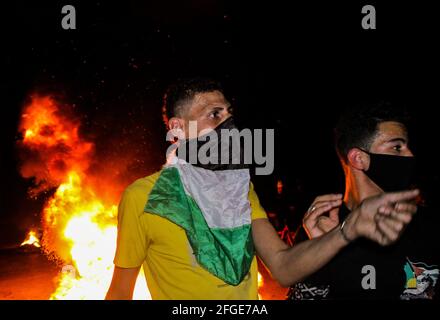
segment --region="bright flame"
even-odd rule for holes
[[[258,291],[260,291],[260,290],[264,284],[264,280],[260,272],[258,272]],[[262,300],[262,297],[260,293],[258,293],[258,299],[261,300]]]
[[[36,232],[31,230],[28,234],[26,238],[21,244],[20,246],[29,245],[35,246],[35,247],[39,248],[41,247],[40,242],[37,236],[36,237]]]
[[[37,194],[51,187],[57,187],[54,195],[46,202],[43,212],[43,248],[48,255],[63,261],[65,265],[60,275],[58,287],[50,299],[103,299],[109,287],[113,271],[113,260],[116,247],[117,227],[117,198],[111,195],[118,194],[119,186],[106,183],[105,177],[90,177],[88,171],[93,157],[94,144],[81,138],[79,134],[79,122],[66,115],[62,108],[51,97],[34,97],[31,103],[23,111],[20,130],[23,134],[23,147],[27,150],[33,152],[32,160],[27,160],[21,169],[22,175],[26,177],[34,177],[37,183]],[[136,285],[134,299],[150,299],[145,279],[141,271]],[[105,199],[97,194],[106,194]]]

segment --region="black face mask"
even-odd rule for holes
[[[415,170],[415,157],[409,157],[372,153],[362,150],[370,156],[370,164],[368,170],[364,171],[366,175],[382,189],[386,192],[390,192],[408,190],[411,186]]]
[[[181,140],[180,146],[177,150],[177,155],[178,157],[195,166],[210,170],[225,170],[250,168],[250,165],[244,163],[244,149],[240,141],[231,138],[227,139],[222,134],[222,130],[238,130],[235,125],[233,117],[231,116],[216,127],[212,132],[197,138],[185,140]],[[207,155],[211,161],[205,163],[197,156],[203,147],[202,153]],[[212,155],[209,153],[210,146],[215,146],[218,152]],[[223,153],[225,156],[225,163],[221,163]]]

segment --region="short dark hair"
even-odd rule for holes
[[[219,91],[223,93],[223,89],[220,83],[214,79],[202,77],[194,77],[190,78],[179,79],[173,84],[169,86],[163,98],[163,103],[162,112],[165,123],[167,123],[170,118],[177,116],[181,116],[183,113],[183,106],[187,103],[197,94],[206,92]]]
[[[381,122],[394,121],[400,123],[407,127],[410,119],[407,109],[403,106],[397,106],[390,102],[386,101],[381,101],[377,103],[365,103],[346,109],[341,115],[334,131],[335,135],[335,145],[337,153],[341,161],[346,162],[348,153],[351,149],[357,147],[369,150],[377,134],[378,126]]]

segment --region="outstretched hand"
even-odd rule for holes
[[[385,193],[365,199],[358,208],[353,211],[347,218],[344,230],[345,235],[348,239],[353,240],[359,237],[365,237],[378,243],[383,246],[388,245],[394,242],[398,239],[405,228],[410,222],[418,207],[412,203],[419,194],[418,190],[407,191],[390,193]]]

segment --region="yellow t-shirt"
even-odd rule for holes
[[[237,287],[227,284],[201,267],[197,262],[184,230],[179,226],[166,219],[154,214],[144,213],[144,208],[154,184],[160,175],[160,171],[152,175],[137,180],[126,188],[119,205],[118,218],[118,233],[117,248],[114,262],[116,266],[123,268],[134,268],[142,265],[150,292],[153,299],[176,299],[180,300],[191,299],[211,299],[215,300],[232,299],[258,299],[257,276],[257,262],[254,256],[249,273]],[[249,194],[249,200],[251,205],[252,219],[266,218],[266,214],[260,203],[251,183]]]

